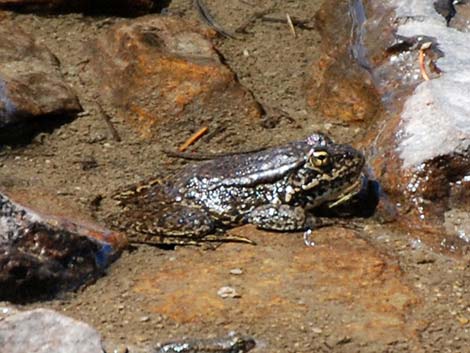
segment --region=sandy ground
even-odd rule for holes
[[[159,342],[182,337],[209,337],[235,331],[252,335],[259,342],[255,352],[470,352],[469,324],[470,310],[468,259],[440,254],[422,244],[417,235],[396,231],[392,225],[382,225],[371,219],[357,221],[357,231],[336,228],[322,229],[315,236],[319,246],[306,248],[300,234],[275,234],[258,231],[248,226],[233,230],[237,234],[256,240],[258,245],[225,244],[215,249],[188,247],[169,251],[147,246],[139,246],[124,253],[103,278],[76,293],[66,294],[55,300],[31,304],[25,307],[50,307],[90,323],[102,333],[111,351],[120,345],[130,346],[132,352]],[[11,20],[34,35],[58,56],[67,82],[77,91],[85,112],[75,120],[52,131],[39,134],[26,146],[3,150],[0,162],[0,182],[3,186],[47,190],[99,220],[115,206],[107,198],[117,188],[181,165],[161,152],[161,147],[178,146],[198,127],[176,128],[172,137],[153,144],[140,140],[119,119],[112,120],[122,139],[121,143],[114,141],[103,119],[96,111],[97,92],[80,74],[86,68],[86,43],[122,19],[111,17],[88,17],[78,14],[53,16],[17,15],[9,13]],[[299,29],[295,40],[285,24],[257,20],[240,39],[220,38],[215,43],[226,63],[262,105],[270,109],[281,109],[292,118],[257,123],[234,134],[220,133],[208,141],[203,139],[197,146],[198,151],[226,152],[277,144],[303,138],[318,129],[343,142],[354,142],[365,132],[360,126],[325,121],[307,106],[304,91],[310,68],[319,58],[320,35],[313,29]],[[276,6],[272,17],[283,18],[286,13],[315,25],[313,18],[322,1],[265,1],[259,6],[254,2],[205,0],[213,15],[229,30],[234,30],[256,11]],[[189,18],[198,18],[189,1],[175,0],[170,5],[169,12]],[[224,285],[237,290],[241,298],[223,299],[216,293]],[[93,202],[99,194],[105,198],[99,208]],[[83,167],[91,160],[96,161],[96,168]]]

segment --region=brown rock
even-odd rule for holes
[[[121,250],[127,243],[124,235],[110,231],[88,222],[56,215],[32,209],[23,202],[12,201],[16,197],[1,193],[0,198],[0,299],[15,301],[29,300],[38,296],[49,295],[61,290],[73,289],[102,274],[107,265],[118,256]],[[46,210],[51,208],[44,205]]]
[[[37,122],[37,118],[51,115],[60,116],[69,115],[79,112],[81,108],[76,96],[65,82],[60,72],[58,59],[45,47],[40,45],[30,36],[18,28],[4,22],[0,25],[0,35],[2,39],[0,43],[0,130],[8,125],[24,123],[32,124]]]
[[[307,103],[312,107],[320,111],[325,117],[348,122],[368,122],[375,118],[381,111],[380,97],[374,85],[369,72],[355,62],[351,62],[351,34],[350,29],[352,25],[349,13],[349,1],[343,1],[325,2],[315,16],[318,30],[321,34],[323,57],[313,65],[311,78],[307,84]],[[338,24],[347,21],[344,25],[338,26]]]
[[[245,322],[265,322],[269,330],[284,329],[293,323],[286,323],[286,318],[297,318],[296,323],[300,325],[307,321],[314,321],[319,312],[335,317],[334,322],[316,322],[317,326],[325,324],[345,333],[356,341],[369,342],[376,340],[392,341],[414,336],[413,324],[407,321],[408,312],[418,301],[418,297],[403,279],[396,260],[382,253],[360,238],[353,231],[339,228],[326,228],[315,230],[313,236],[317,245],[313,247],[304,246],[301,236],[268,233],[255,230],[251,225],[232,230],[239,236],[245,236],[257,242],[259,246],[241,246],[237,244],[224,244],[220,251],[196,253],[190,249],[178,249],[176,261],[168,261],[165,266],[142,273],[137,280],[134,290],[146,298],[150,310],[165,315],[178,322],[204,324],[216,321],[231,322],[238,320]],[[223,299],[217,293],[220,288],[229,285],[240,293],[240,298]],[[230,275],[230,270],[235,267],[243,268],[243,274],[235,277]]]
[[[364,121],[375,115],[375,122],[369,130],[360,147],[369,152],[368,158],[373,177],[379,180],[384,194],[390,196],[391,202],[379,202],[382,221],[397,220],[400,225],[414,231],[413,236],[419,237],[438,250],[443,244],[454,251],[467,242],[466,231],[456,224],[456,234],[447,234],[444,226],[449,208],[454,207],[467,212],[470,165],[468,154],[468,114],[462,107],[469,106],[461,102],[467,98],[467,86],[460,81],[460,69],[451,66],[452,60],[444,63],[449,74],[439,68],[440,58],[447,55],[442,50],[462,52],[458,49],[460,37],[451,35],[443,20],[440,32],[433,26],[434,14],[429,12],[429,26],[425,15],[422,22],[411,17],[406,22],[404,33],[412,33],[408,36],[398,35],[403,13],[407,13],[415,8],[402,4],[402,8],[392,8],[380,2],[365,2],[367,9],[358,8],[363,2],[357,2],[351,7],[348,1],[325,2],[315,18],[323,39],[324,58],[313,69],[313,87],[310,91],[309,103],[321,110],[322,114],[350,121],[356,117]],[[350,26],[336,26],[350,16],[354,21],[351,37]],[[455,61],[453,65],[463,65],[462,70],[467,70],[465,61]],[[363,11],[367,14],[366,18],[360,18]],[[429,35],[423,32],[423,28],[428,28]],[[413,34],[413,21],[417,23]],[[367,70],[359,69],[358,63]],[[452,52],[447,57],[456,57]]]
[[[168,2],[160,0],[113,0],[110,4],[110,0],[0,0],[0,8],[24,11],[47,12],[61,12],[82,11],[91,12],[114,13],[124,13],[130,15],[145,13],[158,10]]]
[[[329,118],[349,122],[370,122],[379,114],[381,107],[379,97],[368,73],[364,70],[358,67],[352,69],[348,56],[343,52],[335,54],[335,58],[326,58],[321,65],[327,66],[322,70],[316,69],[308,89],[307,101],[310,106],[320,111],[321,114]]]
[[[157,129],[161,129],[168,120],[175,120],[187,126],[189,117],[197,116],[199,121],[190,121],[196,128],[227,118],[233,121],[260,117],[260,109],[251,94],[238,83],[233,72],[221,63],[220,58],[209,40],[215,35],[212,31],[202,28],[194,22],[187,22],[179,18],[165,17],[155,15],[141,18],[117,25],[95,43],[91,65],[101,87],[101,94],[114,106],[118,107],[120,115],[140,131],[143,136],[151,137]],[[178,126],[173,122],[172,127]]]
[[[420,237],[438,250],[443,245],[453,251],[464,245],[467,240],[445,232],[444,226],[446,213],[450,208],[466,209],[468,204],[468,192],[470,165],[468,154],[468,133],[465,127],[469,120],[462,111],[460,98],[453,90],[460,85],[459,79],[454,79],[438,69],[439,58],[446,54],[441,51],[444,45],[438,47],[434,42],[439,42],[439,38],[427,37],[420,26],[417,31],[421,36],[398,37],[396,34],[399,21],[391,21],[394,15],[392,9],[370,2],[369,17],[365,24],[366,31],[364,43],[371,59],[372,70],[389,112],[381,117],[382,122],[369,131],[368,136],[363,143],[363,148],[368,147],[371,152],[370,163],[384,190],[396,203],[401,225],[419,232]],[[424,53],[419,51],[425,42],[431,45]],[[447,30],[442,22],[442,38]],[[420,65],[420,56],[424,61],[424,72]],[[431,80],[425,81],[425,72]],[[450,35],[445,41],[453,42]],[[429,31],[434,31],[434,27],[429,25]],[[456,92],[464,90],[458,87]],[[453,47],[447,43],[447,48]]]

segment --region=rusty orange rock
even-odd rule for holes
[[[323,54],[320,60],[313,64],[311,77],[307,84],[307,104],[317,110],[323,115],[328,118],[349,122],[370,122],[379,114],[382,108],[379,95],[371,79],[370,74],[356,63],[351,61],[350,47],[351,37],[351,24],[348,1],[338,1],[333,3],[325,1],[315,16],[317,27],[321,34]],[[346,21],[346,25],[341,26],[337,25]]]
[[[138,129],[143,136],[150,137],[170,119],[184,122],[190,116],[199,116],[199,127],[207,125],[221,117],[231,117],[234,121],[259,117],[260,109],[253,96],[238,83],[233,72],[222,63],[210,40],[214,36],[214,32],[200,27],[197,23],[185,21],[179,18],[156,16],[149,16],[118,24],[96,42],[93,49],[92,68],[99,80],[104,97],[119,108],[120,115]]]
[[[358,67],[352,70],[349,58],[346,53],[340,52],[335,59],[329,58],[324,60],[322,65],[326,65],[326,68],[318,70],[317,68],[313,68],[313,77],[309,84],[307,91],[307,101],[310,106],[320,111],[321,114],[329,118],[349,122],[371,122],[379,113],[381,108],[380,99],[376,90],[372,83],[370,77],[364,70]]]
[[[199,324],[219,320],[226,322],[250,322],[254,320],[266,322],[271,330],[271,324],[280,323],[287,317],[313,317],[318,311],[334,313],[335,323],[356,340],[364,341],[379,340],[393,340],[403,336],[414,337],[414,326],[406,320],[409,312],[419,301],[418,296],[402,277],[402,272],[394,259],[382,253],[360,238],[352,231],[339,228],[325,228],[314,232],[314,236],[318,246],[306,248],[300,236],[268,233],[255,230],[251,225],[233,230],[238,235],[246,236],[258,242],[258,247],[235,244],[226,244],[216,251],[195,253],[193,249],[179,249],[174,259],[156,271],[142,273],[133,289],[145,298],[150,310],[166,315],[178,322]],[[240,297],[224,299],[218,295],[218,289],[227,285],[236,290]],[[239,267],[242,273],[235,276],[229,271]]]

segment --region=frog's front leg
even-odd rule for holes
[[[307,215],[302,207],[296,207],[288,205],[284,205],[264,205],[256,208],[246,216],[246,222],[255,225],[259,228],[268,230],[283,231],[295,231],[302,230],[314,226],[314,220],[313,216]]]

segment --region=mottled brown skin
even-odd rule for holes
[[[322,204],[339,204],[357,192],[360,187],[364,158],[362,154],[348,145],[336,144],[324,135],[316,134],[304,140],[256,152],[230,155],[186,166],[179,173],[136,185],[116,195],[124,209],[123,213],[113,219],[112,224],[128,234],[132,241],[160,244],[193,244],[204,241],[242,240],[229,238],[220,231],[234,226],[249,223],[263,229],[281,231],[297,231],[314,227],[315,221],[310,211]]]

